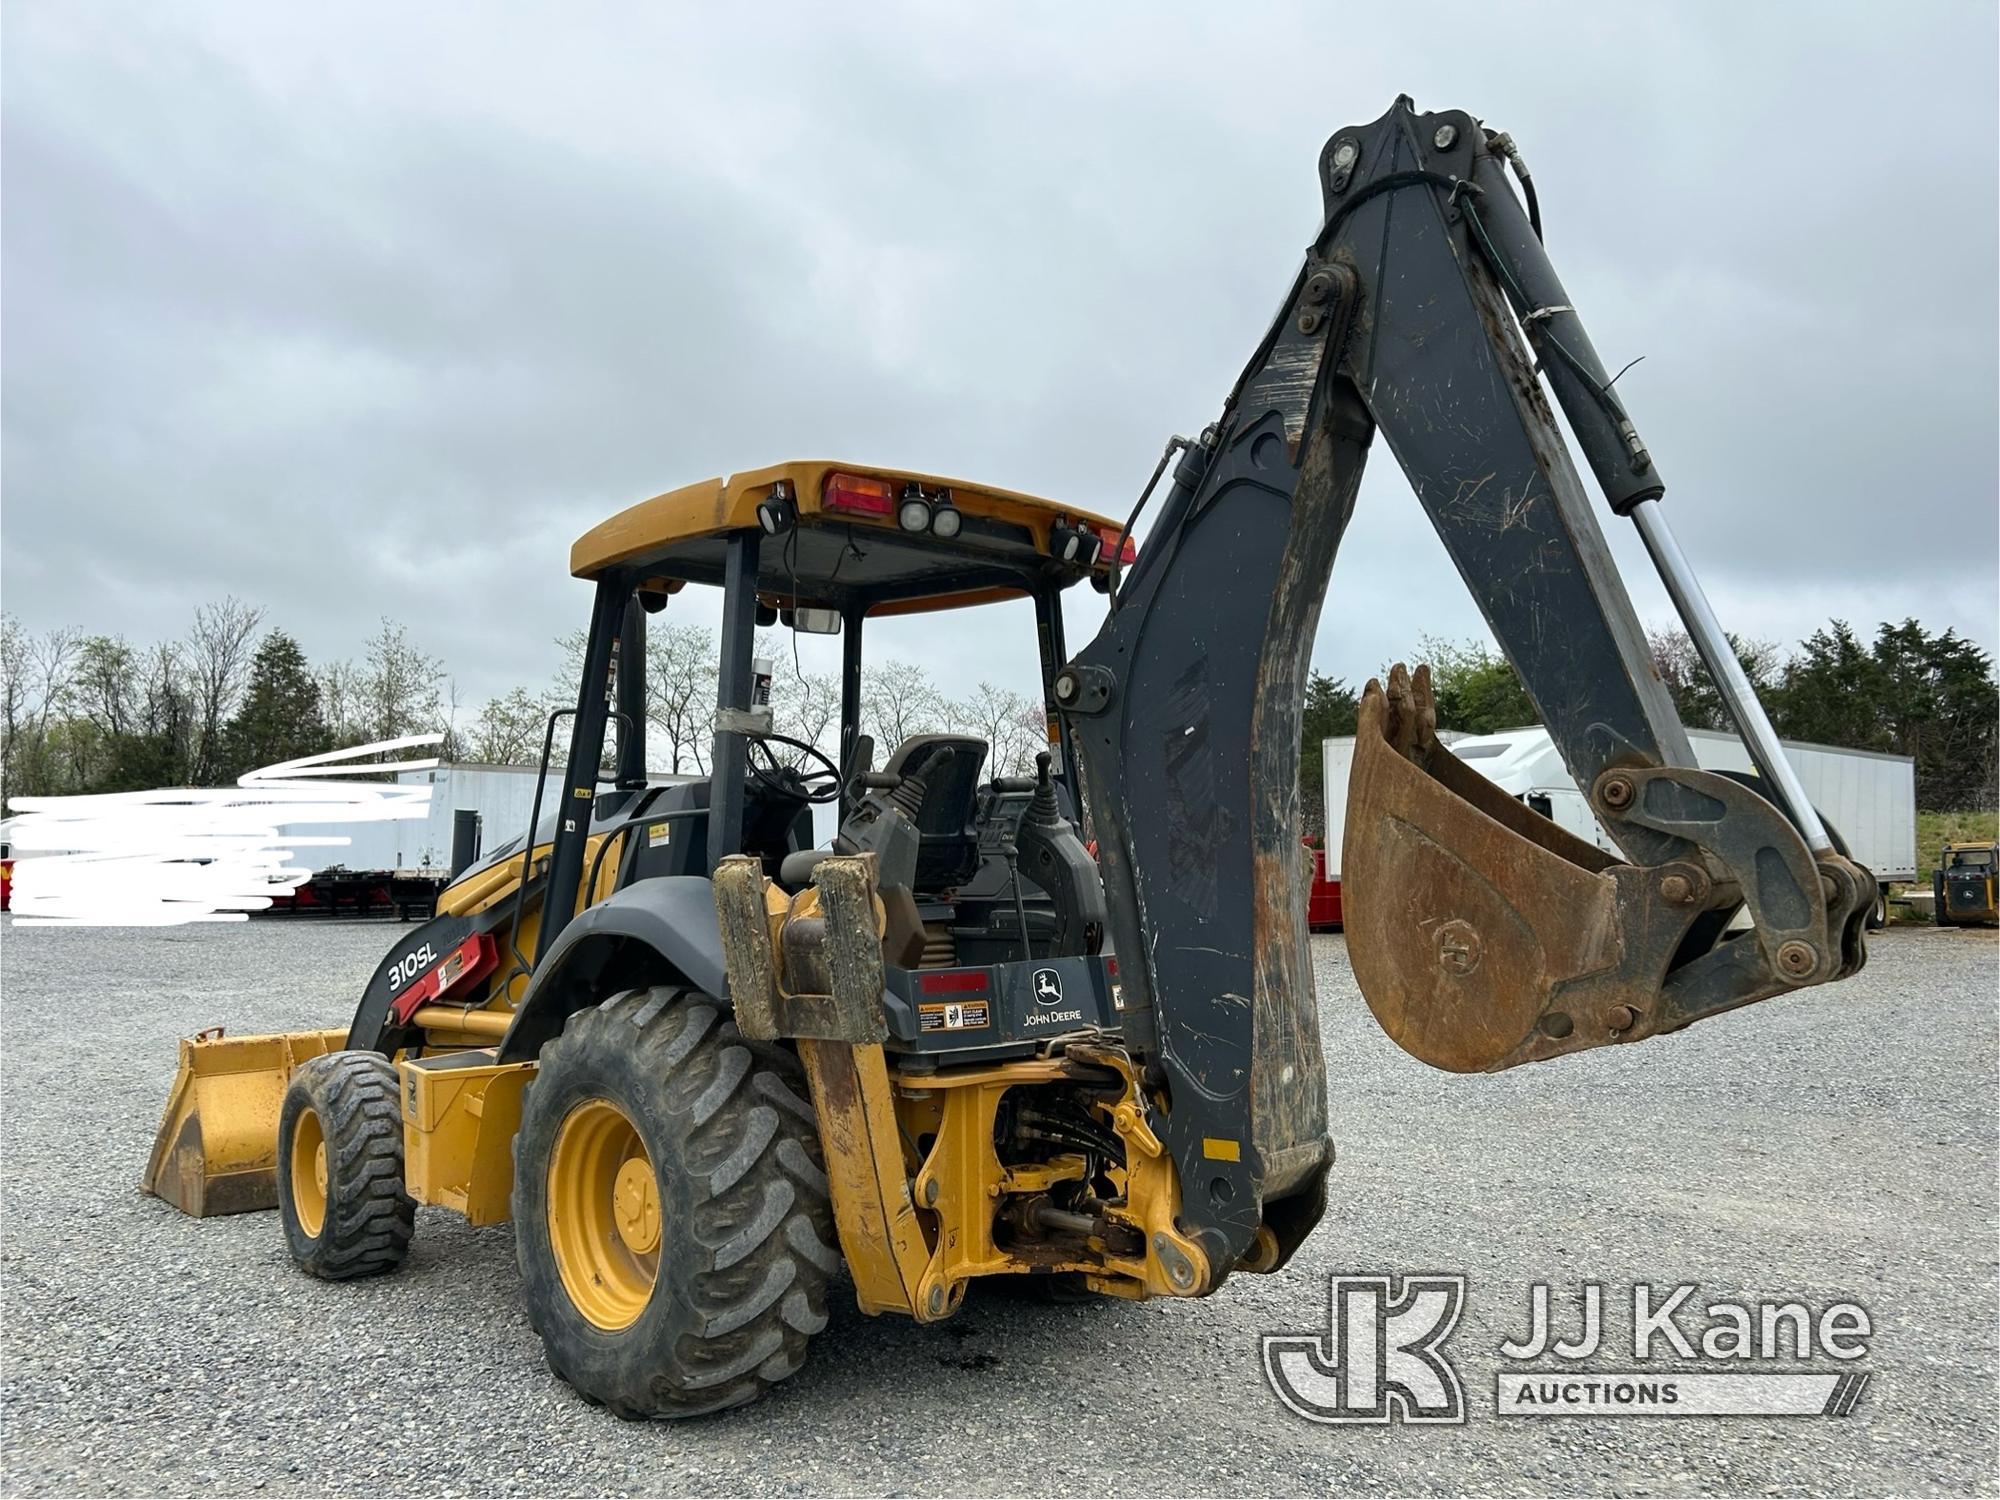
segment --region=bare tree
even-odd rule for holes
[[[649,748],[653,759],[662,762],[672,774],[705,773],[712,743],[717,683],[717,649],[714,635],[706,626],[672,623],[649,631],[647,657],[649,722],[658,732]]]
[[[437,751],[438,755],[447,762],[455,761],[461,758],[464,752],[464,741],[458,729],[460,701],[455,674],[446,677],[444,693],[444,722],[442,726],[443,740]]]
[[[467,743],[472,758],[482,763],[532,765],[539,761],[549,707],[544,700],[522,686],[483,705],[469,732]]]
[[[1689,728],[1728,729],[1733,727],[1727,709],[1688,633],[1678,628],[1648,630],[1648,645],[1653,664],[1675,705],[1679,717]],[[1750,681],[1762,694],[1776,677],[1782,664],[1782,651],[1772,642],[1743,639],[1732,634],[1728,639]]]
[[[141,666],[136,731],[159,747],[161,761],[184,766],[187,762],[193,715],[179,648],[175,643],[157,643],[146,655]]]
[[[31,706],[34,678],[33,641],[13,615],[0,615],[0,736],[0,805],[0,815],[5,815],[7,794],[17,789],[19,762],[25,759],[26,735],[31,729],[34,716]]]
[[[54,628],[31,642],[32,679],[37,699],[36,714],[36,732],[44,737],[48,733],[52,716],[69,702],[71,668],[81,642],[78,632],[67,628]]]
[[[548,681],[548,699],[567,708],[576,701],[576,681],[584,672],[584,631],[571,629],[567,634],[556,636],[556,650],[562,651],[562,665]]]
[[[827,674],[778,672],[773,682],[774,725],[777,732],[818,749],[838,765],[838,736],[841,699],[840,680]],[[781,763],[805,770],[815,763],[804,753],[781,745],[771,747]]]
[[[575,708],[586,655],[587,633],[580,627],[554,639],[563,656],[564,665],[552,680],[547,697],[550,710]],[[600,762],[601,767],[618,764],[623,726],[617,712],[617,675],[624,665],[614,654],[611,674],[602,685],[612,710],[608,717]],[[557,755],[569,744],[563,727],[557,727],[555,743]],[[541,754],[541,735],[546,733],[546,710],[532,759],[539,764]],[[647,748],[649,765],[657,756],[649,734]],[[649,676],[646,694],[650,706],[652,687]],[[639,669],[644,674],[649,669],[642,665]]]
[[[1050,718],[1046,705],[1038,699],[1024,699],[1014,726],[1020,738],[1011,742],[1019,747],[1019,758],[1012,763],[1018,768],[1013,774],[1033,774],[1037,756],[1045,751],[1054,755],[1057,746],[1050,740]],[[1062,767],[1058,764],[1053,768],[1058,775]]]
[[[1043,715],[1039,705],[1016,692],[982,681],[973,693],[948,705],[951,728],[986,740],[990,747],[986,773],[991,776],[1019,776],[1033,773],[1035,753],[1047,749]]]
[[[333,743],[343,749],[368,740],[362,675],[352,662],[343,660],[329,663],[317,674],[322,709]]]
[[[220,765],[222,725],[234,709],[254,651],[253,638],[264,613],[231,596],[220,602],[200,606],[185,645],[185,663],[191,682],[196,713],[196,734],[191,779],[196,785],[207,785],[215,779]]]
[[[920,734],[940,732],[946,720],[948,706],[925,669],[917,664],[890,658],[863,677],[862,717],[884,757],[906,740]]]
[[[94,636],[81,641],[74,676],[76,707],[105,737],[117,737],[132,732],[142,690],[138,655],[123,637]]]
[[[0,622],[0,712],[4,717],[5,743],[0,748],[0,807],[8,796],[56,791],[54,764],[49,753],[52,732],[60,726],[72,696],[72,667],[81,640],[74,630],[58,627],[38,636],[27,633],[11,616]]]
[[[439,731],[446,728],[440,688],[442,664],[412,643],[403,625],[384,616],[377,634],[369,639],[359,684],[365,729],[368,739],[387,739],[405,735]]]

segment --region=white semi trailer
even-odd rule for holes
[[[1786,741],[1783,748],[1822,818],[1845,840],[1852,857],[1872,871],[1882,886],[1875,918],[1877,926],[1885,915],[1888,884],[1913,882],[1917,878],[1914,764],[1912,757]],[[1536,726],[1448,740],[1453,753],[1488,779],[1567,830],[1612,852],[1615,846],[1598,823],[1544,728]],[[1337,883],[1353,744],[1352,736],[1324,740],[1323,755],[1328,879]],[[1754,769],[1741,739],[1730,733],[1692,729],[1687,732],[1699,766],[1706,770],[1748,772]]]
[[[299,849],[299,864],[317,870],[446,873],[451,856],[455,813],[463,809],[478,812],[482,820],[482,845],[487,850],[526,831],[539,777],[534,767],[454,763],[433,770],[400,772],[395,779],[404,785],[429,785],[431,793],[427,817],[362,824],[301,825],[288,830],[295,835],[323,835],[347,840],[344,844]],[[563,773],[559,767],[549,773],[544,786],[542,809],[544,815],[561,800]]]

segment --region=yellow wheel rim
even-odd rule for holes
[[[634,1124],[609,1100],[597,1099],[578,1104],[565,1118],[558,1132],[548,1171],[547,1193],[549,1238],[563,1286],[578,1311],[593,1325],[608,1332],[624,1329],[636,1321],[650,1300],[660,1269],[661,1208],[655,1171]]]
[[[309,1108],[301,1111],[295,1122],[290,1151],[290,1184],[293,1209],[301,1228],[311,1238],[319,1238],[326,1216],[328,1180],[327,1149],[322,1125],[315,1111]]]

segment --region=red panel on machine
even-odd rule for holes
[[[492,934],[476,933],[467,938],[439,963],[411,983],[391,1002],[391,1016],[398,1023],[404,1023],[423,1004],[457,985],[475,982],[497,966],[497,947]]]
[[[989,984],[988,972],[982,968],[928,971],[918,977],[919,992],[927,995],[946,994],[962,994],[987,991]]]
[[[1341,885],[1338,879],[1329,879],[1327,873],[1327,851],[1308,842],[1307,846],[1312,854],[1313,871],[1308,904],[1308,927],[1312,930],[1337,929],[1342,927]]]

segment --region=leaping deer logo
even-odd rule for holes
[[[1033,977],[1035,999],[1040,1005],[1053,1006],[1062,1004],[1063,996],[1060,977],[1057,971],[1045,968],[1036,971]]]

